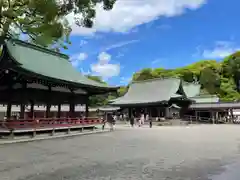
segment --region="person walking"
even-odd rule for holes
[[[149,118],[149,127],[152,128],[152,118]]]
[[[110,127],[110,131],[113,131],[113,127],[114,119],[112,114],[110,113],[108,113],[107,116],[107,121]]]
[[[107,123],[106,118],[102,118],[102,124],[103,122],[102,126],[102,130],[104,130],[105,129],[106,121]]]
[[[131,118],[130,116],[130,123],[131,127],[134,127],[134,119],[135,119],[133,115]]]
[[[147,123],[149,120],[149,114],[146,114],[146,119],[145,119]],[[144,125],[144,122],[143,123]]]
[[[144,124],[145,118],[144,113],[142,113],[140,118],[139,121],[139,127]]]

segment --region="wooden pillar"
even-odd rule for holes
[[[51,86],[48,86],[47,98],[46,109],[45,117],[48,118],[50,117],[51,105],[51,95],[52,89],[51,91]]]
[[[219,122],[219,113],[220,112],[216,111],[216,119],[217,125]]]
[[[160,118],[161,117],[160,112],[160,107],[156,107],[157,111],[157,117]]]
[[[215,118],[214,111],[211,111],[211,113],[212,123],[215,124]]]
[[[34,111],[34,101],[32,99],[30,102],[30,118],[35,118]]]
[[[231,116],[231,123],[233,123],[234,118],[233,109],[230,110]]]
[[[25,117],[25,103],[21,103],[20,106],[20,119],[24,119]]]
[[[69,116],[72,118],[74,118],[75,114],[75,105],[73,101],[71,101],[69,107]]]
[[[85,110],[85,116],[86,118],[89,117],[89,98],[88,95],[86,99]]]
[[[10,119],[11,118],[11,114],[12,104],[11,102],[8,102],[7,107],[7,112],[6,113],[7,119]]]
[[[74,94],[72,90],[71,89],[72,93],[71,96],[69,98],[69,117],[73,118],[75,115],[75,105]]]
[[[197,122],[198,120],[198,112],[199,111],[195,110],[195,118]]]
[[[50,117],[50,113],[51,105],[50,103],[47,103],[46,108],[46,118],[49,118]]]
[[[7,119],[10,119],[12,114],[12,99],[14,95],[13,90],[13,82],[9,82],[8,87],[8,95],[7,110],[6,115]]]
[[[170,117],[170,112],[168,107],[165,107],[165,117],[166,119]]]
[[[58,104],[57,119],[58,118],[62,117],[61,116],[61,104]]]
[[[87,101],[85,108],[86,108],[85,111],[85,117],[88,117],[89,115],[89,105]]]
[[[132,109],[130,108],[128,108],[128,118],[131,119],[132,117]]]
[[[20,110],[20,117],[18,118],[23,119],[25,118],[25,109],[27,97],[27,93],[26,95],[27,91],[26,93],[27,88],[27,84],[26,82],[22,82],[21,85],[22,87],[21,92],[22,94],[20,98],[21,99]]]

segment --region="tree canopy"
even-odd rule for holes
[[[68,23],[65,17],[72,12],[75,16],[75,21],[77,25],[87,27],[92,27],[94,19],[96,15],[95,11],[95,7],[97,3],[102,3],[105,10],[109,10],[113,7],[115,0],[0,0],[0,38],[1,44],[5,38],[12,37],[16,38],[20,35],[27,35],[32,42],[47,47],[50,45],[54,45],[58,44],[62,47],[66,48],[66,45],[70,43],[69,36],[71,32],[71,28]]]
[[[116,93],[107,93],[107,94],[91,96],[90,99],[90,106],[98,106],[96,107],[106,105],[109,103],[109,100],[116,99],[116,98],[121,96],[125,94],[126,92],[126,87],[120,87]],[[91,79],[97,82],[99,82],[104,84],[108,84],[106,82],[102,80],[102,78],[98,76],[93,76],[90,75],[86,76],[90,79]]]
[[[135,73],[133,76],[133,81],[140,81],[155,78],[178,77],[188,82],[197,82],[201,85],[202,91],[206,93],[215,94],[219,96],[221,100],[225,101],[229,101],[240,100],[239,86],[240,74],[240,52],[237,52],[227,57],[223,61],[209,60],[202,60],[184,67],[173,69],[156,68],[154,69],[147,68]]]

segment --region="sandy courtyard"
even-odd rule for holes
[[[206,180],[210,179],[217,180],[239,180],[240,176],[239,170],[240,168],[239,148],[240,136],[240,126],[236,125],[198,125],[200,126],[180,127],[154,127],[153,129],[145,128],[139,128],[117,127],[117,130],[111,133],[107,133],[61,139],[58,139],[0,146],[0,180],[149,180]]]

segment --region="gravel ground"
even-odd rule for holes
[[[226,125],[197,125],[199,126],[179,127],[155,127],[151,129],[147,128],[131,128],[123,126],[119,126],[116,131],[110,133],[98,134],[68,138],[4,145],[0,145],[0,180],[149,180],[206,180],[210,179],[215,180],[238,180],[240,176],[239,170],[240,166],[239,150],[240,132],[240,126]]]

